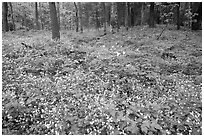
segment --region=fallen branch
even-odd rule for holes
[[[167,27],[167,24],[166,27],[164,27],[162,31],[158,37],[157,38],[158,41],[164,31]]]

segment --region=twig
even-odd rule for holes
[[[164,31],[167,27],[167,24],[166,27],[164,27],[162,31],[158,37],[157,38],[158,41]]]

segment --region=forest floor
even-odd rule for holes
[[[151,134],[198,135],[202,134],[202,100],[201,96],[202,72],[202,31],[196,32],[181,30],[176,30],[172,28],[166,29],[158,41],[157,38],[162,30],[162,26],[155,28],[148,28],[147,26],[131,28],[128,32],[124,30],[114,34],[108,34],[102,37],[97,31],[91,30],[87,30],[82,34],[71,31],[61,31],[61,40],[57,42],[51,40],[51,36],[50,32],[42,31],[31,31],[27,32],[21,31],[3,33],[2,44],[2,134],[76,134],[80,135],[85,134],[117,135],[124,134],[133,134],[142,135]]]

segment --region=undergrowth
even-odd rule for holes
[[[83,34],[78,34],[74,32],[61,31],[61,41],[56,42],[49,39],[51,36],[46,32],[33,32],[28,35],[22,35],[16,32],[3,34],[2,59],[2,134],[16,134],[20,135],[24,134],[45,135],[58,134],[63,135],[67,134],[80,135],[86,134],[115,135],[176,135],[180,134],[187,135],[198,135],[202,134],[202,106],[201,97],[202,59],[201,37],[197,36],[197,32],[188,32],[189,37],[186,39],[186,32],[180,31],[166,30],[160,40],[155,40],[160,33],[161,28],[151,29],[144,27],[138,27],[126,32],[122,32],[111,34],[101,37],[99,33],[90,31]],[[190,38],[197,38],[197,40]]]

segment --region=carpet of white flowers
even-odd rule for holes
[[[198,135],[202,134],[202,97],[201,93],[202,75],[202,43],[201,32],[193,32],[181,30],[166,30],[159,40],[155,40],[162,30],[162,27],[151,29],[147,27],[137,27],[129,30],[103,36],[96,31],[85,31],[82,35],[71,31],[61,31],[61,41],[52,41],[50,32],[40,31],[19,32],[21,31],[4,33],[2,40],[2,134],[7,135],[81,135],[87,134],[92,135],[190,135]]]

